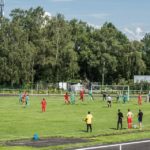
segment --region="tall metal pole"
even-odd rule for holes
[[[103,66],[102,71],[102,87],[104,85],[105,79],[105,61],[103,61],[103,65],[102,68]]]
[[[3,19],[4,11],[4,0],[0,0],[0,29],[2,26]]]
[[[4,0],[0,0],[0,18],[3,18],[4,12]]]
[[[56,78],[57,82],[56,80],[57,83],[59,79],[58,72],[58,65],[57,67],[58,62],[59,48],[59,39],[60,41],[59,36],[59,20],[57,15],[56,18],[56,59],[55,57],[56,63]]]

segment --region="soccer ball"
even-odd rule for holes
[[[137,127],[137,125],[133,125],[133,128],[136,129]]]

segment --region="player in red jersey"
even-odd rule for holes
[[[27,93],[25,91],[22,96],[22,103],[24,107],[26,104],[26,99]]]
[[[140,93],[138,96],[138,105],[142,105],[142,95]]]
[[[47,111],[46,110],[46,107],[47,103],[44,97],[41,102],[42,113],[43,112]]]
[[[68,93],[66,92],[64,96],[65,104],[70,104],[69,97]]]
[[[84,92],[83,88],[80,92],[80,100],[83,101],[84,99]]]

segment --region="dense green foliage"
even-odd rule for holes
[[[10,19],[3,18],[1,21],[0,32],[0,83],[10,85],[22,85],[25,83],[33,83],[41,81],[50,82],[67,81],[73,79],[88,79],[91,81],[100,81],[107,83],[107,84],[118,83],[123,80],[128,81],[133,78],[134,75],[146,74],[150,73],[149,69],[150,65],[149,61],[150,57],[150,35],[147,33],[142,41],[131,41],[111,23],[105,23],[101,28],[97,29],[88,25],[87,23],[74,19],[69,21],[65,20],[64,16],[60,14],[52,17],[46,16],[44,10],[40,7],[34,8],[36,9],[31,8],[28,10],[14,9],[10,14]]]
[[[149,103],[143,103],[140,107],[144,113],[143,122],[144,127],[141,133],[138,128],[129,130],[127,128],[127,121],[126,119],[127,109],[130,108],[134,114],[133,122],[138,126],[137,114],[139,107],[137,104],[137,99],[132,99],[129,103],[123,104],[122,102],[118,103],[115,102],[115,97],[111,108],[107,108],[107,102],[102,101],[101,97],[93,97],[96,99],[93,101],[89,100],[89,97],[85,97],[85,101],[81,102],[76,96],[76,105],[65,105],[64,103],[63,96],[46,96],[47,104],[47,109],[45,113],[42,113],[40,104],[42,97],[30,97],[30,105],[25,108],[18,102],[19,97],[0,97],[1,104],[0,109],[0,121],[1,119],[0,128],[0,149],[16,149],[20,150],[22,149],[29,150],[33,148],[21,147],[1,147],[3,141],[19,139],[30,139],[33,137],[34,133],[38,133],[40,138],[45,137],[82,137],[90,139],[93,139],[92,143],[95,144],[107,143],[131,141],[137,139],[143,139],[149,138],[150,134],[150,126],[149,122],[150,118]],[[84,119],[89,109],[93,115],[93,133],[85,133],[86,127]],[[120,108],[124,115],[123,124],[123,130],[115,130],[117,121],[117,109]],[[39,148],[39,150],[48,150],[52,148]],[[90,143],[81,143],[80,145],[90,145]]]

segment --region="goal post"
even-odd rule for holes
[[[84,85],[83,85],[79,83],[75,84],[70,85],[69,89],[71,89],[68,91],[73,92],[77,95],[81,90],[85,90],[85,89]]]
[[[115,95],[118,94],[124,96],[122,95],[126,94],[129,101],[130,97],[130,93],[129,95],[130,91],[129,85],[104,85],[92,84],[91,89],[93,93],[98,94],[105,92],[111,95]]]

